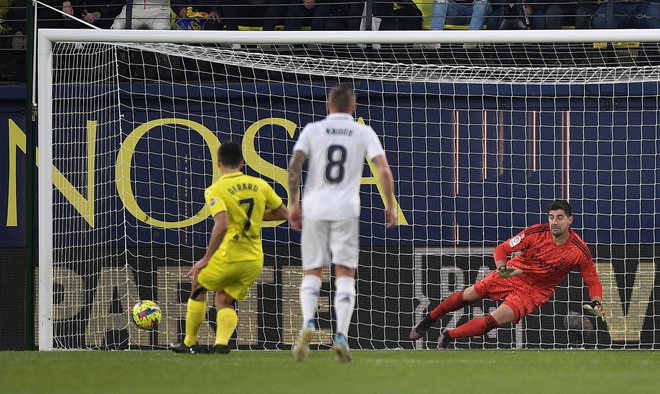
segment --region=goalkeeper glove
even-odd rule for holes
[[[511,267],[502,266],[497,269],[497,272],[500,278],[509,278],[523,273],[523,271],[519,269],[512,267]]]
[[[603,319],[603,321],[606,321],[606,314],[605,310],[599,301],[592,301],[591,304],[587,304],[583,305],[583,309],[593,315],[599,317]]]

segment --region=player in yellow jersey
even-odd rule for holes
[[[263,220],[288,220],[288,210],[286,206],[270,185],[262,179],[243,174],[241,170],[244,164],[240,146],[232,141],[221,144],[218,153],[218,164],[222,174],[221,178],[205,190],[205,199],[214,220],[214,225],[206,253],[191,269],[187,275],[192,278],[192,291],[187,304],[186,323],[186,335],[183,342],[170,344],[170,349],[179,353],[195,353],[198,328],[204,320],[206,311],[205,296],[206,291],[214,291],[217,314],[217,325],[216,340],[213,349],[213,353],[227,353],[231,350],[227,344],[237,325],[238,318],[233,306],[234,300],[244,299],[250,287],[260,274],[263,264],[263,254],[261,238],[261,228]]]

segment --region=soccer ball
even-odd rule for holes
[[[132,312],[133,321],[139,329],[148,330],[152,330],[156,329],[162,316],[162,313],[160,308],[156,302],[149,300],[141,300],[134,305]]]

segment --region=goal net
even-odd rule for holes
[[[303,125],[324,118],[327,89],[338,82],[352,83],[358,95],[357,119],[373,127],[380,136],[393,170],[401,227],[385,230],[383,199],[372,167],[365,161],[361,188],[360,247],[356,307],[348,337],[354,349],[435,349],[441,328],[451,328],[493,310],[498,304],[488,299],[447,315],[421,341],[408,341],[408,333],[430,307],[486,275],[494,266],[492,249],[527,226],[546,221],[546,205],[556,197],[571,201],[575,217],[573,227],[589,245],[603,285],[607,323],[583,314],[581,306],[589,297],[577,270],[557,287],[549,302],[517,324],[496,329],[484,336],[457,340],[456,348],[655,348],[660,342],[658,283],[660,131],[659,123],[660,31],[595,31],[524,32],[395,32],[263,33],[40,30],[39,85],[39,345],[41,349],[161,349],[182,338],[190,280],[184,275],[203,253],[213,224],[202,193],[220,175],[215,163],[220,142],[232,140],[242,143],[248,173],[265,179],[287,199],[287,161]],[[245,300],[237,303],[239,322],[230,346],[240,349],[290,349],[301,325],[299,286],[302,276],[298,235],[283,222],[263,229],[265,267]],[[324,273],[314,347],[329,347],[334,325],[332,272]],[[157,300],[164,313],[156,331],[140,331],[132,325],[130,309],[140,299]],[[209,294],[207,319],[200,330],[200,344],[213,344],[216,314]]]

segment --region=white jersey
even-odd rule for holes
[[[307,124],[302,131],[300,136],[294,147],[294,151],[299,150],[309,158],[308,171],[303,191],[302,204],[303,217],[316,220],[342,220],[360,217],[360,199],[359,192],[365,156],[372,158],[386,154],[377,136],[371,127],[357,123],[350,114],[334,113],[327,116],[324,120]]]

